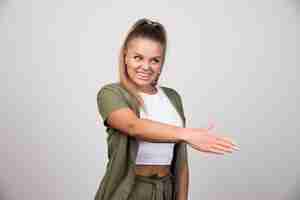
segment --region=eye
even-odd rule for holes
[[[139,56],[134,56],[134,59],[137,60],[141,60],[141,57]]]
[[[159,63],[161,61],[158,59],[153,59],[154,63]]]

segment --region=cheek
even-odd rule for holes
[[[128,64],[127,66],[127,71],[128,75],[132,77],[135,76],[136,72],[135,71],[135,66],[134,68],[131,64],[130,67]]]
[[[132,75],[134,72],[131,67],[127,67],[127,73],[130,75]]]
[[[133,70],[139,66],[139,63],[137,62],[130,61],[128,62],[127,63],[128,68],[130,68],[130,70]]]
[[[153,68],[153,69],[155,73],[159,73],[161,69],[161,65],[155,65]]]

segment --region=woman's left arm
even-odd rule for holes
[[[178,200],[188,200],[188,196],[189,182],[189,168],[187,163],[186,161],[182,169],[179,174],[179,187]]]

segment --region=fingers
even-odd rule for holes
[[[238,145],[234,141],[227,137],[224,137],[218,136],[211,131],[215,126],[213,123],[210,123],[208,127],[205,131],[201,130],[200,129],[201,134],[199,135],[195,134],[195,138],[191,137],[191,141],[187,143],[189,143],[194,149],[204,152],[209,153],[220,154],[222,155],[226,153],[233,153],[233,151],[238,150],[240,150],[239,149]],[[194,131],[198,131],[198,129],[191,129]],[[195,139],[194,141],[192,140]]]
[[[234,150],[239,150],[239,148],[236,143],[229,139],[230,138],[222,137],[216,137],[215,143],[210,145],[209,151],[212,153],[218,154],[222,154],[222,155],[226,153],[233,153]]]
[[[231,142],[221,141],[223,140],[218,140],[217,139],[216,144],[225,148],[235,150],[239,150],[239,147],[235,144]]]
[[[236,142],[235,142],[229,138],[225,137],[220,137],[216,136],[217,143],[216,141],[216,143],[221,146],[227,148],[227,151],[225,152],[231,151],[229,152],[233,152],[230,150],[239,150],[239,148]],[[208,126],[208,128],[206,129],[208,132],[213,131],[214,128],[215,130],[215,123],[211,121],[209,121]]]
[[[229,147],[227,147],[220,145],[216,144],[212,146],[210,150],[217,153],[223,153],[221,154],[228,153],[232,153],[233,151],[233,149]]]
[[[233,147],[238,147],[237,143],[230,139],[226,137],[216,137],[217,143],[221,144],[222,145],[227,145],[228,146],[229,145]]]
[[[234,149],[236,148],[229,145],[223,145],[225,144],[221,145],[216,143],[205,147],[199,148],[199,146],[193,145],[190,146],[193,147],[193,148],[198,150],[202,152],[208,153],[212,153],[216,154],[223,155],[226,153],[233,153],[234,150],[240,150],[238,149]]]

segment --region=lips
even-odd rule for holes
[[[137,73],[138,76],[143,79],[149,79],[150,78],[150,74],[141,73]]]

